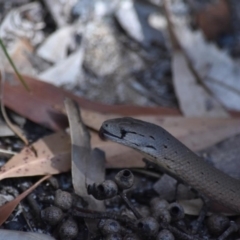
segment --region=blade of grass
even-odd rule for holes
[[[20,81],[28,92],[30,92],[30,89],[26,83],[22,76],[18,71],[14,63],[9,55],[5,46],[3,43],[2,39],[0,37],[0,45],[3,50],[4,53],[11,65],[14,70]]]
[[[26,144],[24,145],[28,145],[29,143],[23,132],[21,128],[11,122],[7,115],[4,104],[4,90],[3,86],[5,78],[5,73],[1,65],[0,68],[0,87],[1,85],[0,92],[0,108],[4,119],[10,129]]]

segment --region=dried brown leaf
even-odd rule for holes
[[[77,103],[67,98],[64,103],[65,103],[66,110],[69,121],[71,135],[72,147],[72,179],[75,192],[82,197],[88,204],[88,208],[92,210],[103,211],[105,210],[104,202],[97,200],[92,196],[88,194],[87,189],[87,184],[91,184],[94,182],[102,182],[105,177],[105,156],[103,152],[98,149],[91,150],[90,140],[90,136],[89,132],[83,122],[80,113]],[[86,219],[85,221],[88,228],[91,233],[97,231],[97,224],[96,220]]]
[[[71,153],[70,151],[71,147],[70,142],[70,138],[67,134],[63,132],[59,132],[45,137],[32,144],[30,147],[26,147],[18,154],[12,157],[0,170],[0,180],[11,177],[32,176],[38,175],[53,174],[69,171],[71,166]],[[31,147],[33,147],[35,151],[31,151]]]
[[[72,176],[73,186],[76,193],[81,196],[84,197],[88,196],[86,185],[86,179],[87,163],[89,162],[91,153],[90,140],[90,136],[88,131],[86,127],[82,122],[79,109],[77,104],[73,101],[67,98],[64,103],[65,103],[66,110],[68,115],[71,136],[72,152]]]
[[[100,182],[104,180],[105,174],[105,156],[100,151],[95,149],[92,152],[90,142],[90,136],[89,132],[84,124],[83,124],[79,109],[77,104],[70,99],[66,99],[65,102],[66,109],[69,120],[72,144],[72,173],[73,183],[74,189],[76,193],[84,198],[88,202],[89,206],[92,210],[103,210],[104,208],[103,202],[101,202],[88,195],[87,191],[86,184],[90,184],[94,182]]]
[[[56,131],[66,128],[68,123],[67,121],[67,117],[63,115],[59,109],[64,109],[63,101],[66,97],[76,100],[81,107],[81,108],[104,113],[109,113],[128,116],[139,115],[143,114],[146,115],[179,115],[180,113],[177,109],[158,107],[146,107],[126,105],[109,105],[91,101],[74,95],[67,91],[65,91],[61,88],[58,88],[50,84],[43,82],[38,79],[25,76],[24,77],[32,93],[27,93],[25,89],[18,81],[15,76],[11,74],[6,74],[6,82],[4,85],[5,96],[4,97],[4,102],[5,106],[11,109],[20,115],[28,118],[33,121]]]

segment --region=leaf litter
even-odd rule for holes
[[[181,109],[185,117],[181,117],[178,110],[171,111],[178,117],[173,117],[159,116],[163,109],[155,108],[140,108],[102,105],[92,102],[85,101],[79,97],[77,99],[79,103],[83,104],[82,117],[84,123],[93,130],[91,133],[91,138],[92,147],[100,147],[106,151],[106,166],[111,167],[131,167],[138,166],[142,167],[143,163],[139,161],[142,156],[136,154],[131,150],[127,150],[111,143],[103,143],[99,141],[96,131],[104,120],[121,115],[126,115],[135,116],[133,112],[138,111],[137,118],[158,124],[165,128],[194,151],[202,149],[234,135],[239,133],[239,120],[231,118],[221,118],[230,115],[225,104],[219,99],[214,99],[213,95],[206,92],[203,81],[201,84],[195,80],[194,70],[204,82],[207,75],[209,81],[218,84],[219,76],[217,72],[219,66],[224,69],[223,64],[218,64],[214,70],[214,64],[210,67],[206,64],[205,59],[201,59],[200,65],[197,58],[189,47],[181,43],[182,47],[181,51],[174,51],[172,70],[175,82],[175,90],[178,94]],[[19,89],[12,86],[8,87],[8,91],[12,93],[6,95],[6,104],[16,111],[40,124],[50,127],[55,130],[64,129],[65,125],[60,123],[55,119],[61,119],[63,111],[56,111],[63,107],[62,100],[68,93],[43,83],[39,89],[32,95],[24,93],[16,100],[12,99],[13,93],[19,94]],[[92,165],[92,159],[104,159],[103,154],[95,150],[96,155],[91,148],[89,135],[82,122],[78,112],[68,108],[67,114],[69,119],[72,144],[72,175],[75,191],[81,195],[86,194],[86,183],[90,183],[98,171],[96,165]],[[51,162],[47,155],[42,156],[36,148],[33,152],[31,147],[26,148],[19,154],[17,154],[18,158],[27,156],[31,158],[34,166],[30,168],[33,175],[44,174],[44,171],[49,172],[54,172],[55,167],[51,165],[44,170],[40,168],[36,170],[41,164],[41,159]],[[16,175],[18,169],[24,170],[27,163],[23,163],[21,158],[19,166],[14,160],[6,164],[8,174],[5,176],[2,172],[3,179],[10,176],[14,171]],[[220,85],[229,90],[234,89],[234,83],[231,87],[223,82]],[[189,29],[179,30],[185,41],[185,34]],[[100,166],[101,170],[102,175],[104,171],[104,161],[102,161]],[[54,159],[54,156],[61,156],[62,152],[57,150],[57,154],[49,158]],[[188,99],[184,99],[186,90],[190,91]],[[71,163],[69,160],[65,169],[71,169]],[[88,110],[88,106],[92,106],[96,112],[92,112]],[[149,112],[153,111],[156,115],[144,113],[144,109]],[[66,151],[66,155],[70,156],[71,146]],[[40,144],[40,149],[49,148]],[[90,60],[87,67],[91,70]],[[27,176],[19,173],[15,176]],[[46,90],[51,89],[46,95],[44,89]],[[61,29],[62,24],[56,23]],[[212,116],[216,118],[207,119],[209,116]],[[59,80],[56,75],[53,80]],[[104,179],[104,174],[98,180]],[[194,81],[182,82],[189,79]],[[193,105],[188,107],[192,100]],[[224,108],[218,104],[220,101]],[[217,57],[221,60],[220,53]],[[190,83],[192,89],[188,88]],[[36,111],[38,105],[40,110]],[[194,116],[199,118],[188,118]],[[237,93],[238,89],[232,92]],[[20,107],[17,101],[21,102]],[[224,75],[222,71],[222,69],[220,75]],[[72,94],[72,99],[76,99]],[[29,110],[34,108],[34,112]],[[62,162],[57,168],[61,167]],[[91,171],[88,171],[89,165]],[[189,62],[193,65],[189,66]],[[95,68],[100,72],[99,68]],[[205,86],[209,86],[207,82]],[[235,109],[231,105],[231,109]],[[34,81],[37,79],[30,79]]]
[[[227,111],[218,101],[211,93],[202,83],[201,77],[192,65],[192,63],[187,57],[184,53],[175,32],[172,15],[169,9],[168,2],[164,0],[164,7],[166,18],[168,23],[169,33],[172,43],[173,48],[172,57],[172,65],[173,81],[176,94],[178,98],[180,107],[185,117],[229,117],[229,113]]]
[[[0,180],[7,178],[18,177],[33,176],[51,174],[56,174],[69,171],[71,166],[70,140],[69,135],[63,132],[60,132],[44,137],[31,145],[23,148],[21,152],[12,157],[5,165],[1,167],[0,172]],[[31,149],[34,148],[34,151]]]

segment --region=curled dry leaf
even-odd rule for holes
[[[29,194],[40,184],[45,180],[49,178],[52,175],[48,175],[42,178],[28,189],[13,200],[0,207],[0,213],[1,211],[0,220],[0,226],[4,223],[20,202],[23,199]]]
[[[32,144],[30,147],[26,147],[18,154],[12,157],[0,170],[0,180],[11,177],[32,176],[50,174],[57,174],[57,173],[69,171],[71,167],[71,147],[69,135],[63,132],[59,132],[45,137]]]
[[[105,210],[104,202],[97,200],[92,196],[88,194],[87,188],[87,184],[91,184],[94,182],[102,182],[105,178],[105,155],[101,150],[97,149],[92,150],[91,148],[89,131],[83,123],[79,108],[77,103],[69,99],[64,100],[65,105],[67,114],[69,121],[71,135],[72,153],[72,176],[73,186],[76,194],[84,198],[84,199],[88,204],[88,208],[92,210],[103,211]],[[88,228],[90,232],[97,232],[97,221],[86,219],[85,221]]]
[[[77,103],[69,99],[65,100],[66,111],[68,116],[70,128],[71,135],[72,151],[72,172],[73,184],[75,192],[82,197],[88,202],[89,206],[87,206],[93,210],[104,211],[104,203],[95,199],[88,194],[87,190],[86,185],[95,182],[102,182],[105,178],[105,155],[98,149],[91,150],[91,148],[89,131],[83,123],[81,115]]]
[[[72,176],[73,186],[76,193],[77,194],[83,197],[88,197],[86,186],[86,179],[87,163],[89,162],[91,155],[90,136],[88,131],[86,127],[82,122],[80,112],[77,103],[67,98],[65,101],[66,110],[68,114],[71,135],[72,153]]]

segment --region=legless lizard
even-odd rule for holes
[[[143,154],[147,159],[151,160],[178,178],[203,194],[210,199],[215,201],[236,212],[240,213],[240,181],[236,180],[210,165],[199,157],[178,140],[165,130],[159,126],[146,122],[131,118],[125,117],[127,118],[120,118],[104,121],[100,130],[100,136],[104,139],[113,141],[135,149]]]

